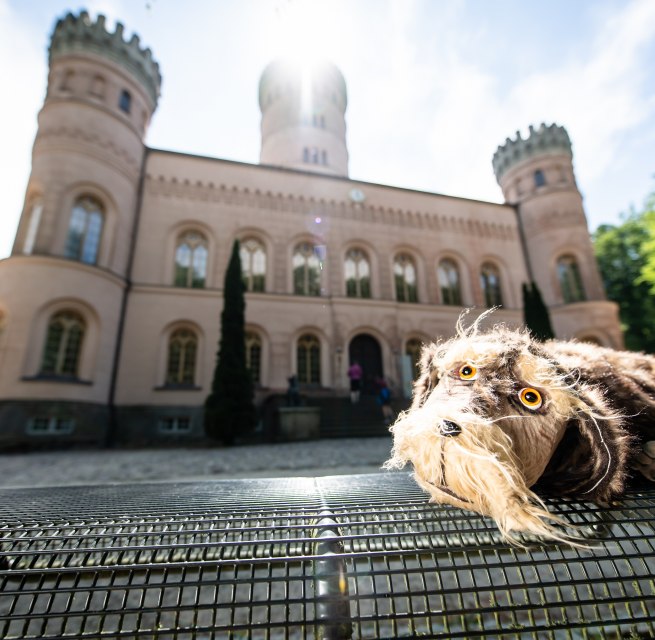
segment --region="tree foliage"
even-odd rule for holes
[[[652,208],[653,196],[651,196],[643,212],[637,212],[633,210],[622,218],[622,223],[618,225],[601,225],[594,234],[594,246],[607,297],[619,304],[619,312],[627,349],[655,352],[655,298],[652,291],[655,286],[655,218]]]
[[[524,322],[534,338],[540,341],[553,339],[555,336],[550,320],[550,315],[548,309],[543,301],[540,291],[536,283],[532,282],[531,284],[523,283],[522,287],[523,295]]]
[[[245,299],[239,251],[239,242],[235,241],[225,277],[224,292],[224,304],[221,316],[221,334],[211,392],[205,403],[205,430],[207,435],[228,445],[232,445],[237,435],[245,434],[255,426],[256,416],[253,400],[253,388],[251,376],[246,364],[245,337]]]

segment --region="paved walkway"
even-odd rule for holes
[[[0,487],[24,487],[159,481],[192,480],[255,477],[336,475],[379,472],[382,464],[390,455],[391,437],[332,439],[297,443],[284,443],[209,449],[169,449],[101,450],[38,452],[0,455]]]

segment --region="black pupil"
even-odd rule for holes
[[[529,403],[534,403],[538,402],[538,398],[535,392],[526,392],[524,395],[525,400]]]
[[[472,374],[472,368],[467,366],[462,369],[462,374],[466,376],[468,376]]]

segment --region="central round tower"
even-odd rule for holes
[[[347,177],[348,173],[348,158],[345,116],[347,101],[346,83],[339,69],[330,63],[301,66],[290,62],[279,60],[271,63],[263,72],[259,86],[259,103],[262,114],[260,163]]]

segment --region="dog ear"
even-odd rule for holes
[[[576,497],[597,502],[608,502],[614,499],[623,491],[626,480],[627,461],[632,445],[632,440],[623,427],[623,418],[611,409],[600,393],[589,386],[583,393],[578,392],[574,415],[567,421],[564,435],[535,488],[547,494]]]
[[[440,359],[440,350],[438,344],[434,343],[423,347],[418,365],[419,369],[419,375],[413,385],[413,397],[411,409],[416,409],[423,405],[429,396],[431,392],[437,385],[439,381],[439,372],[438,363]]]

